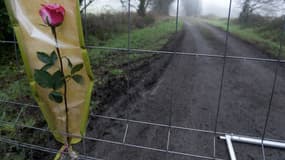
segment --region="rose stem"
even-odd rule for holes
[[[67,144],[69,148],[70,139],[69,136],[68,118],[69,120],[68,116],[68,112],[67,99],[67,86],[66,79],[64,79],[64,101],[65,105],[66,117],[66,124],[67,140]],[[58,46],[58,42],[57,38],[56,29],[55,27],[51,27],[52,32],[54,36],[56,44],[56,49],[60,64],[60,69],[64,77],[65,77],[64,72],[62,59],[60,51]]]

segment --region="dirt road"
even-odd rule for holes
[[[219,89],[220,88],[223,59],[215,57],[174,55],[168,65],[163,71],[156,83],[147,87],[143,86],[144,78],[138,88],[132,90],[129,103],[118,102],[102,113],[104,115],[162,124],[206,130],[215,130],[215,117],[217,112]],[[218,120],[217,131],[258,137],[262,135],[265,119],[273,84],[275,63],[238,59],[227,59],[220,112]],[[124,143],[154,148],[204,156],[212,156],[214,151],[213,134],[204,133],[176,128],[170,130],[169,145],[167,144],[169,127],[165,126],[157,126],[129,122],[128,132]],[[183,30],[172,44],[170,49],[181,52],[220,55],[224,54],[226,33],[202,22],[186,21]],[[108,160],[201,160],[204,158],[194,158],[156,151],[152,151],[119,145],[100,142],[96,144],[86,141],[88,147],[86,150],[89,155]],[[274,96],[272,109],[266,134],[266,138],[285,139],[285,97],[285,73],[284,66],[280,66],[276,91]],[[115,141],[123,141],[125,132],[126,121],[108,120],[100,118],[92,118],[88,128],[89,136]],[[264,52],[236,38],[229,36],[228,55],[264,58],[269,58]],[[234,143],[238,160],[257,160],[262,159],[262,151],[260,147],[242,144]],[[285,160],[285,151],[266,148],[265,153],[268,160]],[[224,140],[217,140],[216,150],[218,158],[229,159]],[[159,61],[151,65],[153,71],[160,66]]]

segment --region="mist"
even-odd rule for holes
[[[205,16],[208,15],[213,15],[219,17],[227,17],[228,15],[229,6],[230,2],[229,0],[214,0],[216,1],[210,0],[200,0],[200,6],[199,6],[201,9],[201,15]],[[185,16],[187,8],[191,8],[188,6],[184,6],[184,1],[189,1],[187,0],[180,0],[179,11],[179,16]],[[231,17],[238,17],[238,16],[240,12],[240,6],[235,3],[232,4]],[[174,16],[176,15],[177,7],[177,0],[175,0],[170,6],[169,11],[169,15]]]
[[[227,17],[228,15],[229,6],[230,0],[199,0],[200,4],[201,13],[199,13],[203,16],[209,15],[213,15],[219,17]],[[97,14],[109,12],[113,13],[116,12],[127,12],[127,8],[122,6],[120,0],[96,0],[88,7],[87,12]],[[241,10],[241,9],[240,5],[236,2],[239,0],[233,0],[232,5],[231,13],[231,17],[234,18],[238,17]],[[191,0],[180,0],[179,11],[179,16],[185,16],[187,10],[191,7],[183,5],[186,3],[183,3]],[[177,6],[177,0],[175,0],[170,4],[169,9],[169,15],[172,16],[176,16]],[[258,13],[262,15],[275,16],[280,16],[285,13],[284,12],[285,8],[283,11],[281,10],[278,12],[265,12],[265,10],[262,10],[258,12]],[[135,12],[137,10],[133,7],[132,6],[131,11]],[[133,5],[137,5],[136,1],[132,1]]]
[[[98,14],[109,12],[111,13],[118,12],[127,12],[127,8],[123,7],[120,1],[121,0],[97,0],[91,4],[87,9],[87,12],[91,13]],[[132,11],[136,11],[133,9],[132,7]]]
[[[227,17],[228,13],[229,4],[229,0],[200,0],[201,2],[201,9],[202,15],[214,15],[220,17]],[[98,13],[115,12],[127,12],[127,8],[124,8],[120,2],[120,0],[97,0],[93,3],[92,3],[90,7],[88,7],[88,12],[96,14]],[[174,0],[170,6],[169,7],[169,15],[174,16],[176,15],[177,5],[177,0]],[[179,12],[179,16],[185,16],[185,11],[190,7],[184,6],[183,5],[183,1],[189,1],[187,0],[180,0]],[[240,11],[240,7],[235,3],[233,1],[232,8],[232,17],[236,17],[238,16]],[[132,11],[135,11],[135,8],[131,8]]]

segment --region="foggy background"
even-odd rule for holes
[[[215,15],[221,17],[227,17],[229,4],[229,0],[201,0],[201,5],[202,15]],[[95,14],[107,12],[118,12],[127,11],[127,8],[122,7],[120,0],[95,0],[95,2],[88,7],[88,12],[95,13]],[[237,3],[233,2],[232,7],[232,17],[236,17],[238,16],[241,9]],[[176,15],[176,8],[177,0],[175,0],[169,7],[169,15],[174,16]],[[179,15],[184,17],[185,13],[185,9],[182,3],[188,0],[180,0],[180,10]],[[132,11],[135,11],[135,8],[131,8]]]

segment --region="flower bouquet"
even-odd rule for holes
[[[48,124],[49,128],[53,134],[56,140],[64,144],[60,152],[68,152],[71,157],[76,157],[70,145],[81,141],[81,137],[85,134],[88,117],[90,100],[93,84],[93,78],[87,53],[85,48],[78,1],[62,0],[38,0],[28,4],[26,0],[5,0],[18,42],[21,53],[24,63],[26,73],[27,73],[34,96]],[[55,159],[59,159],[61,156],[59,153]]]

